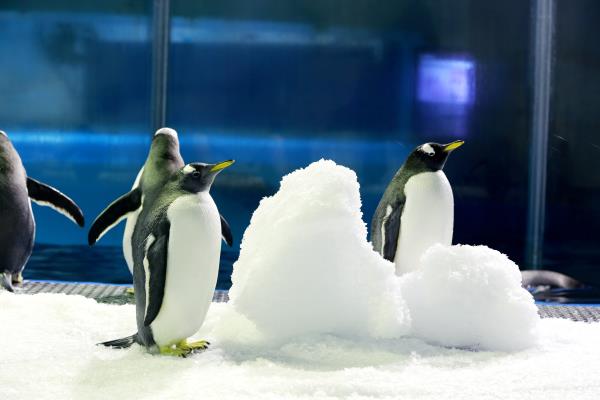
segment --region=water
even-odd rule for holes
[[[132,284],[132,278],[122,255],[122,248],[118,246],[103,246],[91,247],[83,245],[58,245],[36,244],[32,255],[24,271],[24,279],[88,282],[103,282],[117,284]],[[233,264],[238,257],[238,252],[226,250],[222,252],[217,285],[217,289],[228,290],[231,286],[231,276]]]

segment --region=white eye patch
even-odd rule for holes
[[[187,164],[183,169],[184,174],[188,174],[193,172],[197,170],[192,166],[193,165]]]
[[[435,155],[435,151],[431,145],[427,143],[421,146],[421,151],[425,153],[430,156],[431,156]]]

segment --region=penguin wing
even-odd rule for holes
[[[151,236],[146,240],[146,250],[143,263],[146,282],[146,310],[144,320],[144,326],[150,326],[158,314],[162,305],[166,276],[170,223],[166,221],[160,226],[160,232],[157,237]],[[155,239],[150,242],[148,242],[151,238]]]
[[[225,241],[227,245],[231,247],[233,242],[233,236],[230,227],[228,223],[222,215],[220,215],[221,224],[222,236],[223,240]]]
[[[401,217],[404,206],[404,202],[400,202],[392,206],[393,205],[388,205],[390,212],[386,212],[386,215],[383,220],[381,228],[382,232],[382,249],[381,254],[386,259],[393,262],[396,254],[398,239],[401,227]]]
[[[44,206],[48,206],[52,208],[56,211],[64,215],[78,225],[82,227],[84,226],[84,217],[81,210],[74,201],[64,194],[52,187],[29,177],[27,177],[27,184],[28,194],[31,199],[38,204]]]
[[[142,194],[140,188],[136,188],[120,197],[112,203],[104,210],[98,216],[93,223],[88,234],[88,244],[91,246],[95,244],[105,233],[117,224],[123,219],[127,217],[127,214],[136,210],[141,206],[142,198]]]

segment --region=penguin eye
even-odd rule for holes
[[[201,174],[199,171],[196,171],[192,172],[192,177],[197,178],[198,178],[202,175]]]

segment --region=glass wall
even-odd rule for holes
[[[548,268],[561,271],[585,282],[600,285],[600,120],[598,110],[600,103],[600,48],[590,39],[600,35],[597,19],[600,14],[600,3],[593,1],[580,1],[575,4],[565,1],[557,1],[555,39],[555,54],[553,66],[553,90],[551,100],[551,122],[549,135],[546,234],[544,246],[544,265]]]
[[[281,176],[320,158],[330,158],[357,171],[360,183],[365,221],[369,221],[387,184],[413,147],[428,141],[448,142],[460,138],[467,144],[453,155],[445,170],[455,189],[456,205],[455,242],[485,244],[507,253],[520,264],[523,260],[526,223],[528,151],[531,115],[530,96],[530,4],[521,1],[495,2],[451,1],[379,1],[376,8],[369,1],[283,2],[277,1],[200,3],[173,0],[168,99],[168,123],[181,129],[186,159],[216,160],[234,157],[240,162],[216,183],[215,197],[233,226],[238,242],[261,197],[275,193]]]
[[[145,159],[150,138],[150,103],[151,45],[150,37],[151,9],[120,5],[116,2],[80,1],[74,7],[72,2],[29,2],[3,3],[0,7],[0,52],[4,55],[0,64],[0,129],[6,131],[20,155],[30,176],[56,187],[74,199],[84,211],[88,226],[95,216],[115,197],[129,190],[137,172]],[[25,278],[41,278],[128,281],[130,277],[117,247],[108,247],[99,251],[85,246],[87,233],[51,209],[33,205],[37,225],[36,248],[25,272]],[[120,245],[122,227],[105,237],[102,244],[115,246]],[[114,256],[106,256],[108,250],[114,250]]]
[[[261,198],[275,193],[281,176],[321,158],[329,158],[356,171],[361,185],[364,219],[368,224],[381,195],[408,153],[422,142],[464,139],[467,143],[452,156],[444,169],[455,190],[455,243],[484,244],[506,253],[521,266],[527,267],[527,227],[533,100],[534,6],[537,0],[492,2],[466,0],[296,1],[271,0],[202,2],[170,0],[166,124],[179,131],[184,160],[213,162],[233,157],[239,162],[216,182],[212,194],[233,229],[235,244],[223,257],[219,287],[226,288],[244,230]],[[0,48],[8,55],[0,65],[0,126],[13,140],[32,176],[56,186],[79,202],[89,222],[115,197],[128,190],[145,158],[152,133],[152,86],[153,2],[84,1],[73,4],[63,1],[4,2],[0,7]],[[546,226],[541,267],[564,271],[587,281],[600,281],[598,241],[600,222],[597,123],[595,108],[599,102],[595,69],[600,54],[589,38],[597,34],[594,19],[600,8],[593,0],[578,2],[557,1],[548,158]],[[119,251],[123,227],[112,231],[93,250],[85,247],[85,233],[49,209],[34,208],[38,224],[37,247],[28,268],[29,276],[124,282],[130,279]],[[54,268],[78,270],[74,275],[53,275]],[[82,255],[75,262],[68,251]]]

